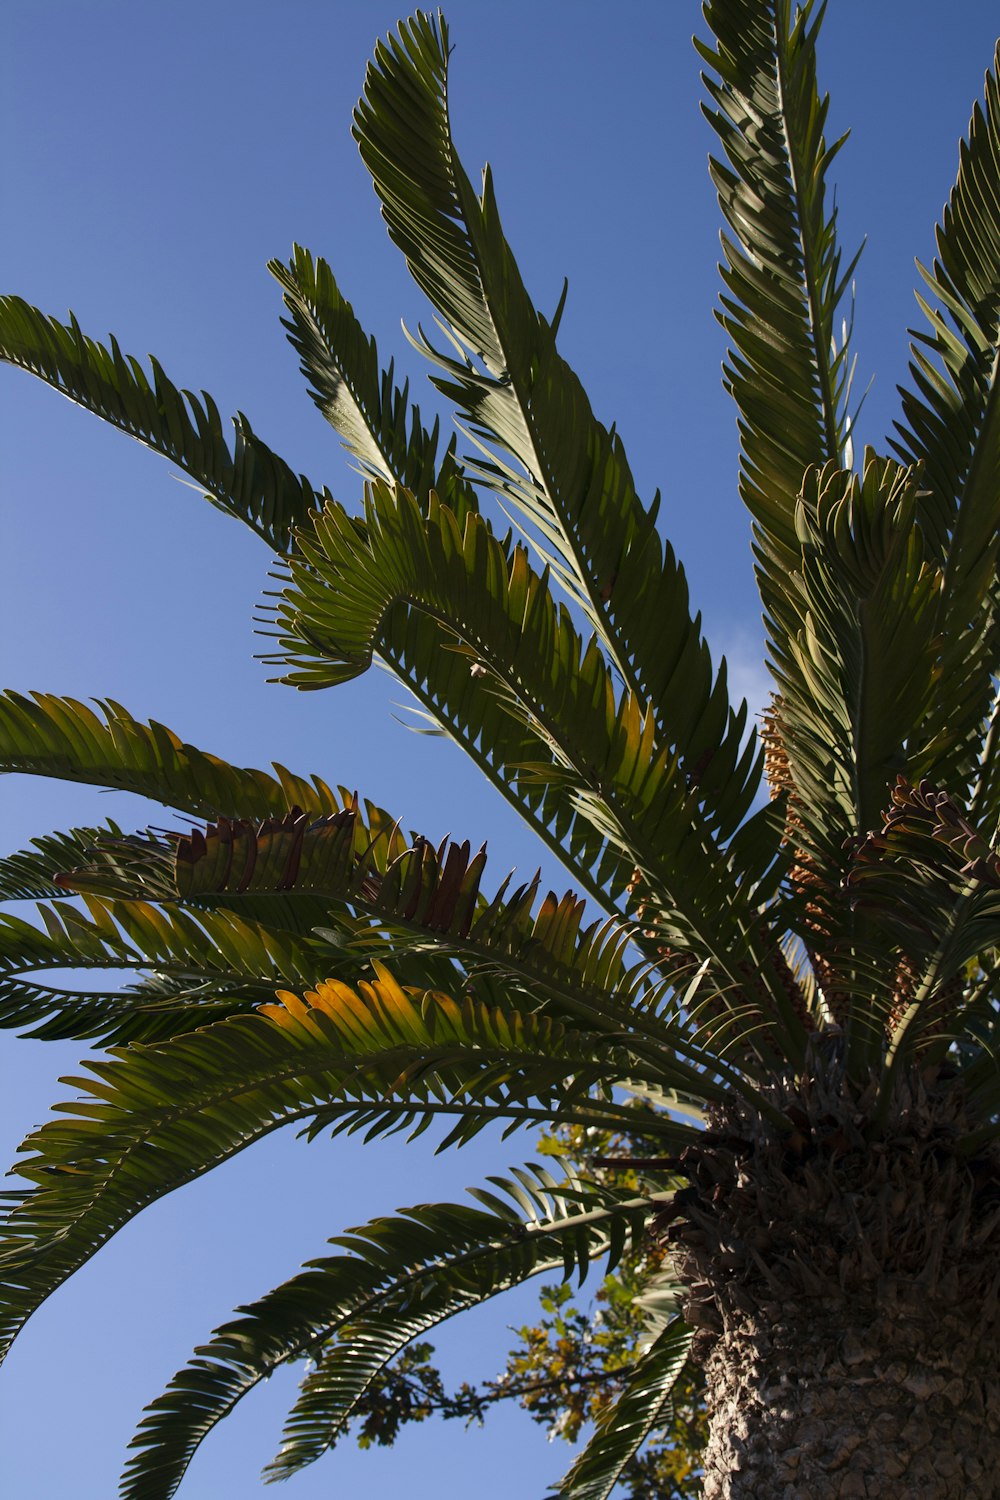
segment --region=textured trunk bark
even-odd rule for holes
[[[911,1295],[864,1308],[805,1299],[789,1317],[787,1306],[773,1309],[773,1320],[745,1316],[719,1336],[706,1361],[711,1434],[704,1458],[704,1500],[984,1500],[1000,1497],[1000,1388],[995,1340],[983,1347],[972,1308],[965,1317],[925,1302],[913,1288]]]
[[[1000,1500],[1000,1157],[992,1147],[972,1161],[963,1160],[955,1148],[970,1127],[956,1091],[910,1079],[887,1129],[872,1140],[863,1099],[853,1098],[841,1079],[775,1090],[797,1129],[785,1139],[739,1109],[714,1122],[703,1143],[685,1153],[682,1166],[690,1181],[666,1233],[676,1267],[688,1286],[687,1316],[699,1331],[695,1351],[706,1369],[710,1435],[704,1461],[704,1500]]]

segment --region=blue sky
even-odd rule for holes
[[[177,385],[209,389],[223,411],[240,409],[289,463],[349,502],[359,486],[307,395],[279,324],[280,296],[263,267],[297,241],[328,258],[361,320],[417,386],[424,372],[399,330],[429,317],[384,229],[349,124],[373,42],[400,14],[381,0],[173,1],[168,7],[117,0],[7,0],[0,97],[0,285],[60,317],[72,306],[87,332],[157,356]],[[746,520],[736,502],[736,420],[719,383],[724,337],[713,319],[719,222],[704,163],[711,144],[690,36],[701,16],[687,0],[628,0],[613,9],[590,0],[453,0],[452,104],[459,147],[471,176],[489,158],[508,235],[539,305],[552,309],[567,274],[571,292],[560,341],[604,421],[618,420],[642,494],[664,489],[664,527],[685,559],[710,638],[756,703],[764,692]],[[405,694],[379,671],[332,694],[300,694],[266,682],[251,624],[269,564],[261,543],[185,489],[168,465],[16,371],[0,370],[0,462],[4,521],[0,597],[5,685],[114,699],[239,764],[283,763],[359,789],[425,832],[488,839],[495,876],[540,857],[456,749],[409,733],[398,721]],[[38,1314],[0,1377],[0,1484],[13,1500],[108,1500],[137,1413],[229,1309],[285,1278],[343,1227],[402,1204],[450,1194],[531,1153],[531,1143],[486,1144],[445,1159],[416,1146],[303,1145],[279,1136],[144,1214]],[[831,132],[855,131],[835,168],[845,250],[870,236],[857,279],[858,390],[874,375],[860,436],[879,445],[897,413],[896,382],[905,377],[907,325],[915,321],[913,258],[933,255],[932,230],[954,176],[958,145],[996,41],[995,4],[837,0],[825,29],[823,82],[833,93]],[[539,1494],[569,1459],[524,1417],[511,1412],[481,1431],[422,1427],[388,1453],[359,1454],[350,1442],[292,1483],[299,1500],[339,1493],[422,1496]],[[290,1385],[276,1379],[204,1446],[181,1492],[185,1500],[251,1495],[276,1440]],[[5,1077],[0,1126],[5,1157],[59,1096],[81,1047],[0,1039]],[[146,822],[136,799],[10,777],[0,807],[5,845],[99,815]],[[454,1373],[487,1376],[501,1367],[508,1325],[531,1312],[530,1294],[442,1337]]]

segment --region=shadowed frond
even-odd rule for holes
[[[862,478],[832,465],[806,473],[798,509],[799,565],[775,605],[772,634],[775,674],[780,694],[780,733],[795,784],[797,813],[814,867],[821,870],[831,892],[836,891],[848,860],[844,838],[862,835],[877,825],[895,775],[904,761],[907,737],[930,703],[939,672],[935,611],[941,574],[926,558],[916,519],[918,477],[867,451]]]
[[[378,644],[383,619],[404,600],[461,632],[466,650],[508,710],[537,734],[547,758],[522,769],[530,776],[562,783],[593,828],[640,868],[650,888],[656,913],[650,924],[664,942],[715,960],[726,984],[739,988],[747,961],[759,975],[772,1017],[779,1019],[791,1051],[802,1041],[800,1018],[768,957],[776,944],[756,913],[781,876],[777,856],[781,829],[769,815],[748,822],[727,853],[720,840],[733,834],[750,808],[760,771],[752,744],[722,782],[722,764],[708,763],[701,779],[686,775],[676,756],[658,741],[654,715],[628,692],[617,701],[611,672],[593,639],[585,648],[565,608],[556,606],[543,575],[532,572],[523,548],[515,549],[511,564],[480,516],[468,514],[461,531],[453,515],[432,497],[425,517],[408,494],[376,485],[369,490],[364,532],[339,508],[328,508],[291,568],[291,580],[278,605],[282,658],[296,664],[286,680],[317,688],[349,679],[367,667]],[[738,856],[743,868],[735,879],[726,870]],[[712,823],[701,812],[704,802],[715,807]]]
[[[289,266],[271,263],[293,315],[289,332],[312,382],[314,398],[365,469],[410,488],[422,510],[431,486],[460,522],[475,505],[474,493],[461,480],[449,455],[435,475],[436,435],[427,436],[414,413],[407,433],[406,392],[393,391],[391,370],[379,375],[374,343],[364,335],[326,265],[297,249]],[[604,900],[620,896],[628,871],[600,835],[594,836],[561,783],[519,776],[519,767],[544,760],[548,751],[526,725],[506,722],[500,703],[476,684],[476,663],[456,648],[457,639],[434,617],[400,603],[384,621],[376,648],[448,732],[457,740],[563,860],[569,848],[576,870],[600,864],[586,884],[590,894]],[[636,556],[632,554],[632,567],[621,580],[621,598],[661,641],[678,630],[684,636],[685,588],[667,598],[647,599],[639,585]],[[676,671],[667,666],[660,697],[669,689],[671,731],[685,739],[684,723],[698,709],[697,672],[691,663],[682,673],[679,655]],[[701,744],[689,747],[689,758],[699,766],[699,777],[725,784],[729,763]],[[698,733],[712,737],[726,722],[711,707]],[[511,566],[510,544],[494,539]],[[735,725],[732,748],[736,748],[745,719]]]
[[[216,825],[178,841],[176,852],[176,890],[184,899],[200,899],[225,889],[311,891],[338,900],[395,928],[408,928],[469,961],[493,962],[506,972],[577,997],[597,996],[610,1023],[625,1011],[615,997],[648,1006],[651,988],[643,965],[643,980],[631,979],[626,970],[626,951],[633,932],[629,925],[611,918],[581,927],[585,904],[569,892],[560,900],[551,892],[533,915],[538,876],[508,892],[509,877],[491,899],[483,896],[480,886],[486,862],[485,847],[472,857],[470,845],[444,842],[437,848],[423,838],[411,843],[378,810],[369,808],[367,821],[353,808],[310,824],[300,815],[254,827],[246,823]]]
[[[866,832],[881,809],[897,762],[879,787],[882,761],[898,754],[913,724],[901,711],[887,714],[879,696],[894,668],[888,652],[904,645],[893,636],[914,634],[899,597],[886,625],[876,618],[882,594],[901,587],[907,546],[898,499],[869,472],[862,502],[852,494],[849,327],[837,324],[858,256],[845,267],[837,240],[837,212],[827,204],[827,176],[844,138],[827,145],[828,97],[819,92],[815,43],[826,6],[813,0],[793,7],[789,0],[707,0],[703,11],[715,44],[695,43],[712,73],[703,76],[712,104],[705,109],[725,155],[710,166],[730,233],[724,234],[720,320],[731,341],[723,378],[737,405],[741,447],[740,494],[753,519],[754,553],[772,663],[781,690],[769,728],[771,745],[781,759],[790,820],[807,858],[795,861],[794,893],[802,895],[815,929],[816,881],[837,883],[844,870],[843,840],[850,828]],[[825,475],[824,514],[836,517],[836,539],[800,497],[809,470]],[[818,924],[839,957],[845,942],[843,919],[820,914]],[[870,640],[882,649],[874,665],[863,654]],[[859,749],[865,759],[858,779],[854,754]],[[875,542],[876,558],[863,551],[865,542]]]
[[[122,1500],[170,1500],[198,1444],[243,1395],[285,1361],[310,1356],[315,1362],[287,1423],[281,1452],[266,1472],[267,1478],[285,1478],[321,1455],[337,1440],[359,1399],[389,1360],[412,1339],[450,1316],[541,1273],[585,1276],[591,1260],[607,1255],[612,1265],[630,1240],[640,1235],[656,1200],[602,1189],[575,1176],[560,1182],[547,1169],[532,1165],[508,1178],[491,1177],[489,1190],[473,1192],[480,1205],[430,1204],[402,1211],[399,1217],[377,1219],[330,1241],[343,1252],[309,1263],[299,1275],[242,1311],[243,1316],[221,1328],[149,1410],[132,1444],[137,1450],[122,1479]]]
[[[1000,342],[1000,90],[997,80],[1000,51],[985,79],[985,108],[977,102],[960,152],[958,176],[935,236],[937,256],[931,269],[920,268],[935,306],[917,294],[931,329],[913,333],[911,375],[916,391],[901,390],[903,412],[897,449],[906,464],[921,463],[925,477],[919,515],[931,552],[947,572],[941,614],[963,629],[989,580],[997,550],[996,496],[1000,471],[1000,397],[997,386],[997,347]]]
[[[716,41],[715,49],[696,40],[695,45],[715,76],[702,75],[714,106],[705,111],[724,148],[726,161],[711,160],[711,172],[732,237],[723,236],[725,264],[720,268],[725,288],[719,318],[732,341],[724,378],[738,408],[741,443],[740,493],[754,519],[759,581],[766,609],[781,589],[783,571],[797,566],[796,502],[805,468],[833,461],[849,466],[849,356],[847,332],[837,326],[838,310],[858,258],[844,268],[836,236],[837,212],[826,203],[827,172],[845,137],[828,146],[824,135],[830,99],[818,91],[815,41],[826,6],[815,1],[793,7],[790,0],[707,0],[703,12]]]
[[[56,875],[92,859],[99,842],[123,838],[123,830],[111,820],[99,826],[79,828],[55,833],[31,840],[29,847],[0,858],[0,900],[42,900],[66,895],[66,891],[55,882]]]
[[[575,740],[603,778],[613,780],[607,741],[626,732],[613,718],[618,710],[614,678],[593,637],[585,648],[568,612],[556,604],[548,587],[548,573],[534,573],[521,546],[510,552],[476,513],[467,514],[463,523],[432,495],[424,516],[409,493],[374,484],[367,493],[364,529],[340,507],[330,506],[316,524],[315,537],[301,537],[302,556],[290,563],[290,582],[279,598],[277,628],[282,649],[275,659],[291,667],[284,680],[309,689],[334,685],[366,670],[380,645],[386,616],[402,603],[429,612],[464,643],[467,661],[486,669],[490,679],[481,690],[506,688],[505,701],[549,746],[549,759],[567,765]],[[743,819],[760,782],[760,764],[752,746],[742,749],[738,740],[723,746],[715,735],[714,749],[696,775],[675,769],[691,807],[683,821],[697,822],[720,840],[730,837]],[[620,702],[650,746],[639,762],[644,765],[655,748],[661,762],[677,761],[657,730],[654,712],[627,690]],[[682,679],[675,685],[680,701],[688,702],[690,685]]]
[[[381,372],[374,340],[366,336],[339,288],[327,263],[296,246],[290,263],[270,262],[292,317],[284,323],[312,386],[313,398],[365,472],[407,487],[423,507],[431,488],[459,518],[477,507],[476,494],[455,460],[453,442],[437,462],[438,428],[428,433],[420,423],[418,408],[408,409],[407,390],[394,387],[392,366]],[[618,899],[629,877],[615,851],[588,829],[561,785],[531,783],[517,775],[517,768],[545,753],[527,727],[510,722],[494,699],[477,691],[466,657],[455,654],[456,637],[426,613],[401,607],[386,621],[378,652],[447,735],[455,740],[558,857],[566,861],[568,842],[578,876],[591,896],[603,902]]]
[[[607,1500],[631,1458],[654,1429],[666,1425],[673,1391],[688,1359],[692,1332],[679,1318],[673,1318],[657,1336],[632,1373],[624,1390],[555,1491],[564,1500]]]
[[[979,960],[1000,946],[1000,856],[978,829],[971,824],[950,796],[924,782],[915,787],[900,776],[881,830],[870,834],[857,853],[848,881],[856,906],[874,914],[887,937],[886,950],[895,945],[904,956],[909,982],[890,1019],[890,1081],[897,1068],[915,1054],[935,1061],[944,1056],[955,1037],[969,1032],[978,1015],[992,1011],[990,992],[968,982]]]
[[[393,952],[458,961],[443,980],[487,1002],[498,999],[589,1028],[613,1041],[628,1041],[640,1065],[656,1076],[666,1046],[674,1054],[669,1066],[674,1079],[685,1075],[694,1091],[714,1086],[700,1071],[706,1058],[692,1017],[686,1019],[683,999],[671,995],[671,975],[653,980],[649,965],[628,953],[634,929],[612,918],[582,925],[585,904],[569,892],[560,899],[550,892],[534,913],[538,876],[507,894],[510,876],[491,899],[480,892],[486,850],[471,858],[470,845],[443,842],[438,849],[422,838],[410,845],[385,813],[369,806],[367,823],[354,807],[311,824],[297,809],[283,819],[263,823],[227,822],[161,844],[159,884],[171,896],[200,905],[225,897],[238,911],[242,899],[253,903],[262,893],[283,892],[288,901],[313,898],[347,904],[356,919],[346,930],[313,929],[319,939],[330,939],[358,965]],[[99,866],[60,876],[61,883],[75,890],[109,893],[107,872]],[[709,1072],[720,1071],[738,1087],[746,1086],[713,1055]],[[128,868],[116,877],[110,891],[127,890]],[[362,917],[378,926],[363,927]]]
[[[460,516],[478,506],[475,493],[454,457],[454,439],[438,461],[439,424],[429,432],[421,425],[419,407],[409,408],[407,383],[401,390],[394,385],[394,363],[381,370],[374,338],[366,336],[349,303],[342,296],[328,262],[295,245],[289,264],[271,260],[268,268],[281,286],[290,318],[282,320],[309,383],[312,398],[367,477],[375,477],[407,487],[422,504],[431,488]]]
[[[0,915],[0,1027],[32,1028],[27,1034],[44,1039],[99,1038],[106,1042],[153,1041],[188,1031],[220,1017],[248,1010],[270,998],[277,984],[310,984],[329,961],[320,943],[267,927],[229,911],[195,912],[161,908],[142,901],[105,901],[89,895],[85,912],[68,903],[38,908],[42,929],[14,915]],[[75,970],[77,981],[49,978],[48,970]],[[121,971],[134,972],[131,983]]]
[[[296,247],[288,266],[274,261],[269,267],[284,290],[290,341],[299,353],[316,402],[364,471],[409,489],[422,509],[432,488],[460,520],[478,505],[476,495],[455,461],[452,443],[437,466],[437,427],[429,434],[420,424],[418,411],[407,409],[407,390],[394,387],[392,366],[380,372],[374,340],[366,336],[325,262]],[[620,900],[632,868],[582,819],[563,785],[529,780],[517,772],[521,766],[545,757],[547,750],[527,725],[513,721],[493,695],[479,690],[467,656],[457,650],[457,636],[425,612],[402,605],[385,619],[377,654],[407,686],[440,731],[461,746],[487,778],[559,859],[573,864],[575,877],[593,899],[604,905]]]
[[[920,267],[929,295],[917,299],[929,322],[929,332],[913,332],[910,391],[901,387],[902,415],[895,447],[905,461],[923,466],[918,518],[930,552],[944,573],[937,609],[943,670],[932,708],[911,747],[913,779],[926,778],[963,796],[972,783],[974,816],[995,820],[1000,810],[1000,780],[995,731],[982,743],[982,723],[996,720],[994,678],[1000,663],[1000,631],[996,575],[1000,528],[1000,395],[997,360],[1000,343],[1000,95],[996,61],[986,78],[984,107],[976,103],[965,141],[960,146],[958,176],[936,233],[937,255],[930,270]]]
[[[142,1208],[276,1129],[357,1102],[368,1121],[373,1103],[381,1105],[383,1130],[405,1116],[417,1132],[438,1116],[456,1119],[456,1140],[468,1140],[489,1122],[537,1123],[555,1116],[607,1127],[630,1118],[628,1107],[616,1104],[608,1091],[637,1071],[631,1048],[606,1038],[595,1048],[593,1035],[509,1004],[500,1008],[402,989],[380,964],[377,979],[355,988],[330,979],[302,999],[284,990],[278,1003],[142,1049],[111,1049],[113,1061],[87,1063],[88,1076],[70,1080],[87,1091],[87,1098],[60,1107],[66,1118],[46,1124],[26,1141],[16,1173],[36,1187],[7,1194],[11,1206],[0,1239],[4,1283],[0,1301],[0,1339],[6,1347],[30,1312]],[[655,1084],[686,1090],[689,1081],[664,1047]],[[664,1117],[659,1131],[671,1145],[691,1137],[691,1128]]]

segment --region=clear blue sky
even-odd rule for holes
[[[298,241],[328,258],[361,319],[418,384],[424,375],[399,330],[429,316],[386,235],[349,126],[372,43],[399,15],[385,0],[174,0],[167,6],[112,0],[6,0],[0,86],[0,285],[61,316],[71,307],[92,336],[113,332],[137,356],[153,350],[177,385],[210,389],[223,411],[239,409],[289,462],[348,502],[359,486],[307,396],[278,322],[279,296],[263,265]],[[571,293],[561,341],[604,421],[617,420],[643,494],[663,487],[665,526],[685,560],[712,641],[759,704],[759,627],[743,518],[735,496],[735,419],[719,384],[724,338],[712,318],[719,221],[704,165],[710,145],[690,35],[701,15],[687,0],[453,1],[453,102],[458,142],[471,176],[490,159],[508,234],[536,299],[552,308],[567,274]],[[0,591],[5,684],[111,698],[242,764],[284,763],[356,787],[424,831],[489,839],[495,876],[539,858],[455,749],[408,733],[393,717],[404,694],[379,672],[334,694],[300,695],[265,682],[250,624],[269,564],[260,543],[184,488],[166,464],[23,375],[0,370],[0,449],[4,523]],[[137,1413],[217,1322],[321,1251],[326,1236],[381,1210],[448,1194],[532,1152],[529,1140],[433,1159],[425,1149],[274,1139],[141,1216],[37,1315],[0,1376],[0,1487],[11,1500],[109,1500]],[[932,256],[932,229],[954,176],[958,144],[996,41],[995,0],[835,0],[826,29],[824,81],[834,94],[831,130],[855,129],[836,167],[845,248],[869,234],[858,290],[859,390],[875,375],[860,435],[878,445],[897,412],[895,386],[905,373],[906,325],[915,321],[913,256]],[[291,1496],[431,1497],[540,1495],[570,1456],[516,1412],[478,1430],[415,1428],[389,1453],[359,1454],[350,1442],[292,1483]],[[180,1493],[187,1500],[251,1496],[276,1440],[290,1385],[276,1379],[205,1445]],[[132,799],[10,777],[1,802],[4,845],[99,815],[143,824],[149,811]],[[0,1126],[4,1157],[63,1092],[54,1080],[75,1066],[81,1047],[0,1039],[5,1077]],[[509,1342],[505,1327],[530,1312],[531,1295],[455,1328],[445,1341],[454,1374],[495,1374]]]

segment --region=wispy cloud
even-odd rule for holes
[[[751,722],[755,722],[768,705],[773,686],[772,680],[765,664],[765,650],[763,629],[750,627],[744,622],[732,622],[728,628],[714,629],[712,637],[714,650],[726,658],[731,701],[738,702],[743,697],[747,701]]]

